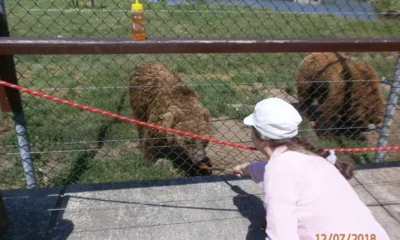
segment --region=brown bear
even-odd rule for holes
[[[359,134],[370,129],[371,124],[377,125],[382,123],[385,111],[385,103],[377,72],[370,65],[363,63],[356,63],[349,57],[343,54],[326,52],[316,52],[306,56],[301,63],[295,77],[299,104],[299,109],[302,114],[311,119],[315,116],[316,123],[315,127],[318,136],[334,136],[343,135],[349,137],[358,137]],[[316,99],[318,103],[318,109],[313,117],[311,106]]]
[[[131,78],[129,94],[130,101],[130,105],[134,118],[141,121],[161,126],[189,132],[203,136],[210,137],[212,129],[210,111],[201,104],[197,93],[192,89],[185,85],[179,76],[164,64],[156,62],[141,64],[131,73]],[[149,165],[155,163],[158,158],[166,158],[172,161],[173,165],[177,168],[182,169],[187,176],[203,176],[212,174],[211,168],[212,164],[205,151],[208,141],[180,135],[152,128],[137,125],[139,137],[140,146],[145,165]]]

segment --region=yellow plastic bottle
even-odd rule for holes
[[[135,3],[131,5],[131,19],[133,23],[131,29],[131,35],[133,40],[140,41],[146,40],[147,38],[144,25],[144,16],[143,5],[138,2],[138,0],[136,0],[136,2]]]

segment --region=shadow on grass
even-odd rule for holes
[[[78,182],[81,178],[84,173],[88,170],[90,160],[93,160],[97,153],[104,145],[104,141],[106,140],[106,136],[109,129],[112,125],[120,120],[113,118],[106,124],[100,127],[100,130],[97,139],[97,146],[93,149],[89,149],[80,155],[76,160],[71,170],[69,175],[65,178],[60,180],[59,183],[62,185],[66,185]],[[123,94],[120,99],[117,109],[117,114],[119,114],[123,107],[127,94]]]

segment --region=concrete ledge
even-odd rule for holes
[[[50,228],[51,214],[50,209],[55,207],[60,193],[61,188],[47,188],[49,189],[13,190],[8,190],[2,191],[4,201],[10,222],[10,227],[3,240],[32,239],[43,239],[49,226]]]
[[[260,228],[264,210],[262,199],[262,184],[256,184],[248,178],[240,178],[230,175],[199,177],[178,179],[96,184],[72,185],[60,188],[29,190],[14,190],[2,191],[5,203],[11,222],[11,228],[4,239],[136,239],[172,239],[176,240],[183,239],[205,239],[209,240],[216,239],[265,239],[265,234]],[[396,168],[381,168],[357,170],[355,178],[349,181],[363,202],[368,205],[375,216],[388,232],[392,239],[400,239],[399,232],[400,227],[399,218],[400,214],[398,204],[400,196],[395,188],[387,189],[375,182],[387,183],[387,187],[397,183],[390,183],[400,175],[400,167]],[[387,205],[381,205],[386,202],[391,203]]]

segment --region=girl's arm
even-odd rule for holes
[[[265,167],[267,163],[266,161],[261,161],[263,162],[254,162],[250,164],[249,163],[248,170],[249,174],[252,180],[256,183],[258,183],[264,181],[264,177]]]
[[[251,179],[255,182],[258,183],[262,181],[263,181],[264,177],[265,167],[267,163],[267,162],[262,161],[264,162],[260,162],[246,163],[238,165],[233,168],[233,171],[236,176],[246,176],[250,175]]]

